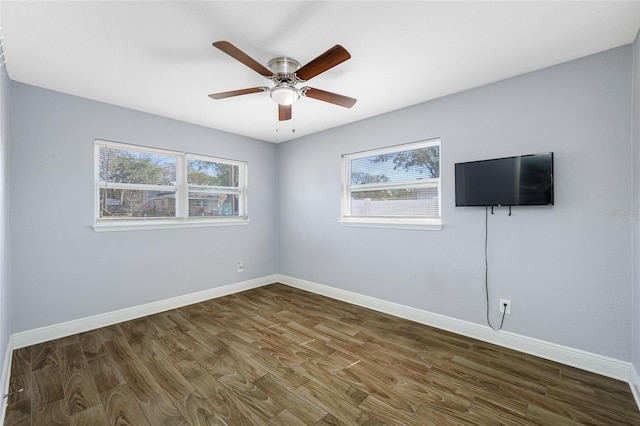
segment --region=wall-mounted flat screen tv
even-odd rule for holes
[[[456,206],[519,206],[554,205],[553,152],[543,153],[460,163],[455,163],[455,188]]]

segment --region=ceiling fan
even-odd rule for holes
[[[278,105],[278,111],[279,121],[289,120],[292,116],[292,104],[303,96],[349,108],[353,106],[357,100],[346,96],[306,86],[298,88],[297,85],[306,81],[351,58],[350,54],[341,45],[336,45],[308,63],[301,67],[299,62],[289,57],[277,57],[270,60],[266,67],[250,57],[228,41],[217,41],[212,45],[273,82],[275,86],[271,87],[261,86],[212,94],[208,95],[213,99],[220,99],[254,93],[263,92],[269,92],[271,97]]]

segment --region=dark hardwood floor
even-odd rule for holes
[[[276,284],[17,350],[13,354],[10,390],[26,389],[10,397],[4,425],[218,425],[455,425],[640,425],[640,414],[631,394],[628,384],[492,345],[281,285]]]

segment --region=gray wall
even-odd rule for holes
[[[481,324],[485,314],[483,278],[484,209],[454,207],[453,163],[461,161],[546,151],[556,152],[556,206],[516,209],[510,218],[503,209],[490,217],[490,276],[492,313],[500,297],[512,299],[513,314],[506,319],[505,330],[625,360],[630,360],[632,261],[632,166],[640,163],[634,159],[630,137],[632,46],[623,47],[283,144],[275,145],[11,82],[10,175],[0,173],[0,183],[12,182],[10,197],[13,333],[277,273],[276,272]],[[251,225],[246,226],[97,233],[90,229],[93,216],[93,138],[188,151],[249,161]],[[341,154],[434,137],[442,137],[443,231],[426,231],[354,228],[339,226]],[[3,308],[0,331],[6,338],[9,319]],[[245,262],[245,272],[238,275],[234,266],[239,259]],[[8,294],[6,271],[1,294]],[[3,240],[6,248],[6,219]]]
[[[121,108],[13,82],[11,90],[11,225],[13,308],[13,332],[23,331],[265,276],[277,273],[277,201],[274,195],[277,179],[275,172],[276,145]],[[252,222],[246,226],[236,226],[95,233],[90,227],[93,220],[93,142],[95,138],[203,154],[248,161],[250,190],[249,211]],[[235,263],[244,261],[245,271],[238,274]]]
[[[633,89],[632,94],[633,98],[632,121],[632,133],[634,153],[634,177],[633,181],[634,187],[634,208],[633,223],[634,237],[633,241],[634,245],[633,258],[633,291],[632,334],[632,361],[637,371],[640,371],[640,32],[639,32],[633,45],[633,68],[632,85]]]
[[[5,361],[5,355],[8,347],[9,337],[12,331],[11,322],[11,307],[10,303],[11,293],[10,268],[10,258],[9,198],[8,194],[9,188],[9,142],[8,135],[10,82],[6,73],[6,68],[3,64],[0,68],[0,375]]]
[[[484,208],[456,208],[454,197],[454,162],[550,151],[555,151],[556,205],[552,207],[516,207],[511,218],[503,208],[489,218],[490,287],[493,324],[499,323],[498,298],[512,300],[512,315],[506,319],[504,330],[624,360],[630,360],[631,310],[631,220],[632,166],[630,134],[631,46],[626,46],[300,139],[279,145],[280,212],[279,273],[480,324],[485,324],[484,267]],[[444,224],[442,231],[421,231],[340,227],[341,154],[436,137],[442,137],[442,212]]]

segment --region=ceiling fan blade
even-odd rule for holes
[[[227,41],[218,41],[213,43],[213,46],[217,48],[252,69],[262,75],[268,78],[273,76],[273,73],[268,69],[229,42]]]
[[[292,117],[292,106],[290,105],[282,105],[278,104],[279,121],[283,121],[290,120]]]
[[[213,99],[222,99],[237,96],[254,93],[261,92],[270,90],[266,87],[254,87],[252,88],[242,89],[218,93],[207,95]]]
[[[304,96],[348,108],[351,108],[357,101],[357,99],[318,89],[310,88],[311,87],[306,87],[301,90]]]
[[[296,75],[301,79],[306,81],[331,68],[351,58],[349,52],[340,45],[336,45],[296,71]]]

